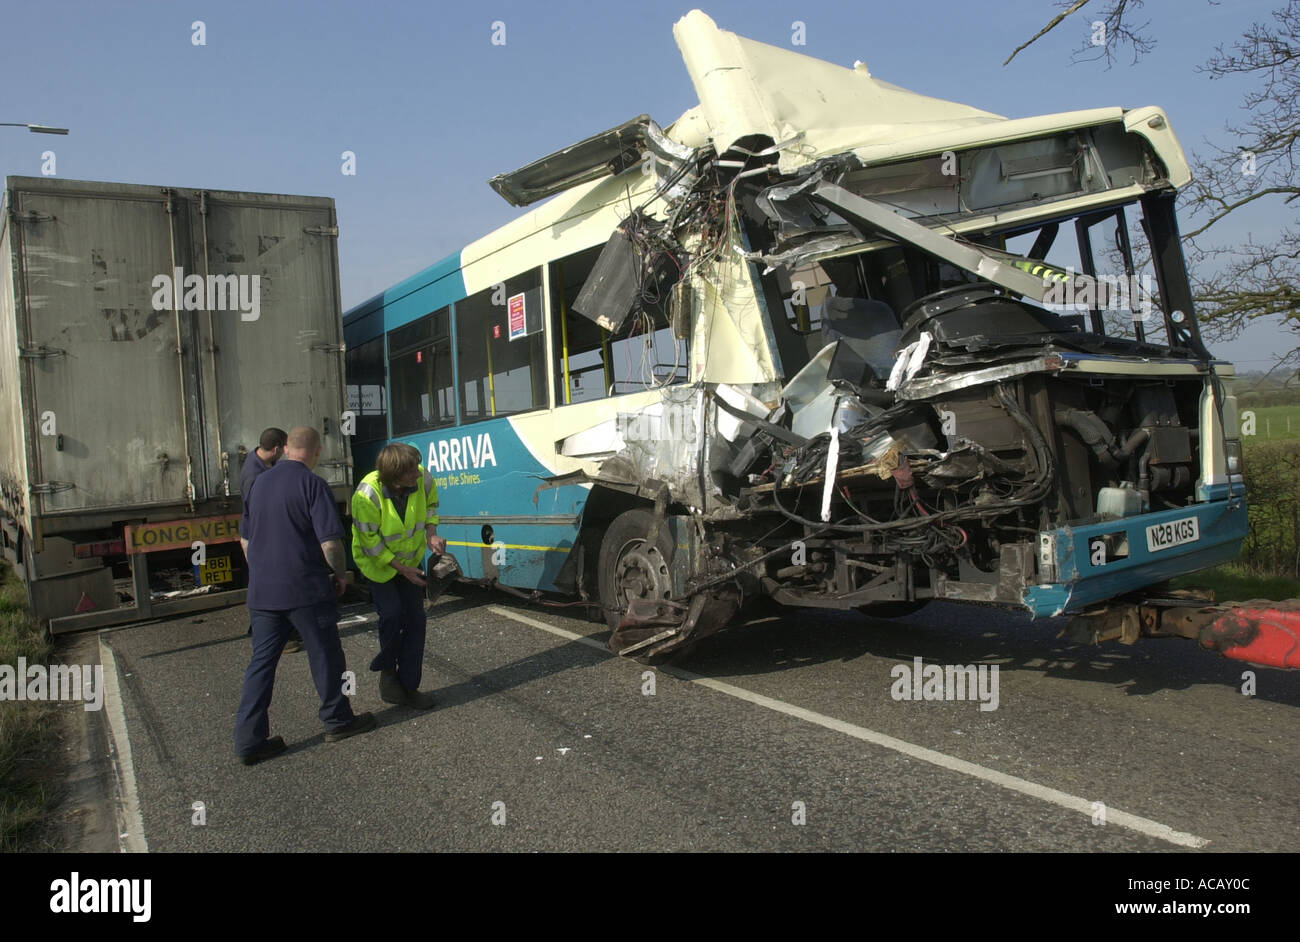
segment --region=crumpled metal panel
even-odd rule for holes
[[[647,151],[655,154],[657,163],[663,163],[666,172],[675,171],[690,154],[690,149],[670,140],[648,116],[643,114],[631,120],[539,159],[518,170],[493,177],[488,184],[514,206],[526,206],[562,191],[612,174],[616,175],[640,162]]]
[[[667,484],[674,499],[699,507],[704,503],[699,473],[704,453],[704,436],[707,430],[704,408],[705,392],[703,385],[667,387],[663,390],[661,402],[631,413],[619,413],[618,426],[623,448],[602,463],[599,477],[610,476],[622,481],[633,481],[643,486],[650,482]]]
[[[737,255],[729,254],[704,273],[694,274],[690,280],[696,311],[690,353],[689,379],[693,382],[739,385],[777,382],[779,378],[772,356],[773,343],[752,285],[749,262]]]

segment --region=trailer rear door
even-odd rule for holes
[[[186,499],[187,478],[185,409],[193,404],[196,388],[184,371],[177,348],[191,345],[183,327],[178,346],[177,321],[171,310],[153,310],[152,279],[185,261],[185,251],[172,237],[166,196],[159,190],[98,184],[89,192],[42,181],[37,189],[12,188],[12,234],[17,241],[18,279],[17,317],[20,349],[30,396],[29,430],[36,433],[36,466],[33,470],[33,509],[55,513],[133,505],[175,503]]]
[[[259,296],[255,318],[252,310],[211,311],[199,318],[201,348],[216,351],[204,364],[204,426],[207,460],[206,485],[213,496],[223,493],[221,454],[225,454],[229,493],[238,492],[239,448],[252,451],[265,427],[311,426],[322,432],[323,451],[315,472],[332,485],[349,485],[347,442],[339,427],[343,403],[343,344],[336,258],[337,225],[332,199],[205,191],[198,195],[200,211],[194,214],[196,257],[206,259],[206,272],[256,277]]]

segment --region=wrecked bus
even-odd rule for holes
[[[549,201],[346,314],[348,398],[358,412],[358,475],[386,440],[415,444],[437,479],[453,574],[538,599],[555,591],[602,609],[616,653],[650,659],[673,655],[723,627],[748,599],[764,595],[783,605],[896,614],[935,600],[993,604],[1042,616],[1074,614],[1073,632],[1089,640],[1179,634],[1266,664],[1258,624],[1228,629],[1212,600],[1160,588],[1167,579],[1235,558],[1247,528],[1232,367],[1209,354],[1199,336],[1173,203],[1189,167],[1163,110],[1116,107],[1016,119],[909,92],[870,75],[736,36],[693,10],[673,30],[700,102],[663,130],[645,115],[489,181],[514,206]]]

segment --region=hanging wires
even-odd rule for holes
[[[860,522],[845,518],[830,525],[832,529],[862,533],[888,531],[896,542],[907,542],[894,533],[914,531],[958,520],[984,519],[1031,505],[1047,494],[1055,477],[1054,460],[1044,437],[1004,385],[997,386],[998,400],[1009,415],[1025,432],[1035,456],[1036,476],[1005,496],[998,496],[985,502],[930,512],[917,502],[908,507],[896,506],[899,516],[884,522],[855,511]],[[824,527],[825,523],[802,517],[783,505],[780,498],[780,481],[771,492],[776,509],[788,518],[805,526]],[[894,410],[888,410],[851,430],[854,435],[864,426],[876,426]],[[958,533],[945,535],[945,539],[968,539],[965,531],[958,527]]]

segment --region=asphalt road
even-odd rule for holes
[[[652,668],[608,654],[602,625],[472,591],[443,597],[431,611],[424,688],[437,690],[441,705],[429,714],[383,704],[368,664],[377,647],[371,610],[344,609],[343,648],[359,682],[353,708],[375,712],[380,729],[339,743],[325,744],[305,654],[285,655],[279,669],[270,725],[290,743],[286,754],[249,769],[233,755],[233,721],[249,651],[243,607],[101,633],[107,661],[116,665],[120,695],[99,716],[126,729],[114,738],[126,793],[129,844],[155,851],[563,851],[567,850],[1154,851],[1282,851],[1300,841],[1296,769],[1300,767],[1300,674],[1256,668],[1256,695],[1241,694],[1243,666],[1176,640],[1088,648],[1055,639],[1059,625],[979,608],[937,604],[894,622],[818,611],[757,616],[704,641],[681,666]],[[891,670],[917,657],[927,664],[999,666],[998,709],[981,711],[978,701],[895,700]]]

